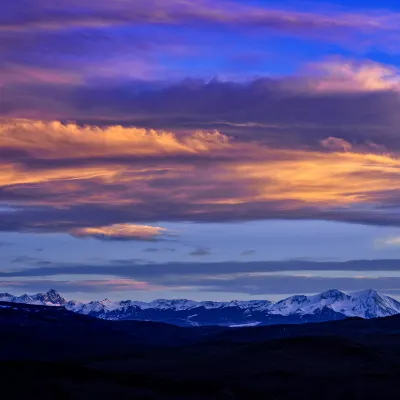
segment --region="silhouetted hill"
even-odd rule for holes
[[[204,327],[196,329],[185,329],[172,325],[154,322],[122,321],[109,321],[83,315],[68,311],[61,307],[31,305],[14,303],[0,302],[0,341],[7,344],[0,353],[0,360],[17,359],[31,359],[43,361],[66,359],[72,360],[76,358],[124,354],[131,349],[141,348],[143,346],[177,346],[196,342],[205,338],[210,334],[221,332],[224,328],[212,327]]]
[[[400,316],[366,320],[357,318],[322,323],[241,328],[204,327],[186,328],[159,323],[130,321],[108,321],[70,312],[62,308],[0,302],[0,383],[3,393],[11,393],[13,399],[41,398],[46,399],[108,399],[116,396],[120,399],[276,399],[280,400],[299,399],[324,399],[331,400],[354,398],[370,399],[385,398],[397,398],[400,369]]]

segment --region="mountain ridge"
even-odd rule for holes
[[[344,319],[350,317],[360,317],[366,319],[395,315],[400,313],[400,302],[390,297],[371,289],[355,293],[346,293],[336,289],[327,290],[321,293],[309,296],[303,295],[294,295],[276,302],[272,302],[268,300],[251,300],[247,301],[235,300],[229,302],[197,301],[182,299],[159,299],[149,302],[144,302],[131,300],[111,301],[107,299],[85,303],[72,300],[68,301],[52,288],[49,292],[32,295],[14,296],[8,293],[0,293],[0,300],[9,302],[62,307],[73,312],[103,319],[114,320],[131,320],[163,322],[181,326],[202,326],[207,325],[234,326],[246,326],[269,325],[286,323],[293,324],[312,322],[319,322]]]

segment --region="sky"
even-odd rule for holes
[[[187,298],[195,300],[278,299],[294,294],[309,294],[335,288],[349,292],[373,288],[400,299],[400,19],[400,3],[393,0],[295,0],[86,0],[18,0],[0,3],[0,291],[19,294],[56,289],[69,300],[128,299],[149,301],[158,298]]]

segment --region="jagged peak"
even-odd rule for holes
[[[55,290],[51,289],[46,292],[42,293],[38,293],[30,297],[32,299],[36,301],[41,301],[55,305],[63,305],[67,303],[65,299]]]
[[[307,300],[308,299],[307,296],[303,295],[293,295],[295,296],[291,296],[285,299],[283,299],[279,301],[276,303],[274,304],[280,304],[298,302],[302,302]]]
[[[35,294],[38,295],[42,295],[55,296],[59,296],[61,297],[59,293],[54,289],[50,289],[46,292],[42,292]]]
[[[19,299],[23,300],[27,299],[31,299],[32,297],[25,293],[25,294],[22,295],[18,297]]]

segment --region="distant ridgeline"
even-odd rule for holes
[[[67,301],[54,290],[50,290],[46,293],[40,293],[31,296],[25,295],[19,297],[6,293],[0,294],[0,301],[30,304],[65,307],[69,311],[108,320],[130,320],[163,322],[181,326],[195,326],[216,325],[233,327],[282,324],[297,324],[311,322],[319,322],[344,319],[348,317],[359,317],[367,319],[395,315],[400,313],[400,303],[389,297],[373,290],[368,290],[351,294],[347,294],[337,290],[331,290],[312,296],[297,295],[277,302],[272,302],[265,300],[221,302],[206,301],[200,302],[185,300],[156,300],[148,303],[130,300],[113,302],[108,300],[85,302]]]

